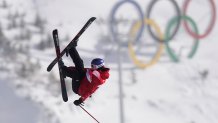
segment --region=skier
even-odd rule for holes
[[[63,72],[65,78],[68,77],[72,78],[72,88],[73,92],[81,96],[79,99],[74,101],[74,103],[77,107],[78,106],[81,104],[89,97],[100,87],[97,86],[104,84],[107,78],[108,80],[109,76],[109,68],[105,67],[104,62],[104,60],[100,58],[96,58],[91,61],[91,68],[84,68],[83,60],[81,58],[76,48],[77,44],[78,41],[74,41],[74,42],[71,46],[69,50],[68,48],[67,55],[69,52],[69,54],[73,61],[75,65],[75,67],[70,66],[70,67],[65,66],[63,61],[61,58],[61,65]]]

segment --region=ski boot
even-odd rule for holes
[[[69,49],[73,47],[77,47],[77,43],[79,39],[75,41],[70,44],[68,49],[66,51],[66,55],[68,58],[69,50]]]

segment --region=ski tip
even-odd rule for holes
[[[57,33],[58,31],[59,30],[55,29],[54,28],[53,33]]]
[[[47,67],[47,72],[50,72],[51,71],[50,67]]]
[[[65,102],[69,101],[68,100],[67,96],[66,98],[63,98],[64,103]]]
[[[94,17],[89,18],[93,21],[97,18],[95,17]]]

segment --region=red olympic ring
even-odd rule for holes
[[[184,21],[184,26],[188,33],[193,37],[197,39],[201,39],[206,37],[212,30],[215,24],[216,20],[216,8],[214,0],[209,0],[212,8],[212,18],[208,27],[204,34],[197,34],[192,31],[191,30],[188,25],[186,21]],[[186,16],[188,5],[189,4],[191,0],[186,0],[183,7],[183,11]]]

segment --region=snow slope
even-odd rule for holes
[[[19,96],[27,98],[40,107],[40,114],[39,123],[54,123],[58,122],[63,123],[69,123],[76,122],[83,123],[96,122],[78,107],[73,105],[73,100],[80,98],[71,91],[70,79],[67,80],[69,100],[66,104],[61,99],[57,66],[49,74],[46,70],[46,67],[55,56],[54,50],[52,46],[39,51],[36,46],[40,40],[47,36],[45,34],[51,34],[52,30],[58,28],[62,42],[60,47],[64,47],[90,17],[94,15],[97,19],[87,30],[80,39],[78,49],[84,59],[85,66],[89,66],[90,60],[95,57],[103,57],[107,63],[111,68],[111,77],[104,86],[102,86],[92,98],[86,101],[85,108],[98,119],[101,123],[120,123],[119,87],[118,83],[120,79],[118,73],[117,58],[118,60],[117,43],[111,41],[113,38],[108,28],[109,16],[113,6],[119,1],[111,0],[94,0],[90,1],[80,0],[76,1],[68,0],[31,0],[33,1],[19,0],[15,1],[8,0],[12,7],[10,10],[2,10],[6,14],[16,8],[20,9],[21,13],[27,11],[25,20],[31,23],[34,17],[37,13],[47,21],[44,27],[44,36],[39,33],[34,33],[31,40],[21,43],[30,47],[28,54],[18,53],[15,61],[12,56],[2,60],[3,51],[0,52],[2,64],[0,78],[13,80],[12,84],[14,85],[15,91]],[[125,123],[147,122],[158,123],[218,123],[218,109],[216,105],[218,103],[217,78],[218,80],[217,65],[218,56],[216,53],[218,44],[216,35],[218,28],[216,23],[213,30],[209,36],[201,40],[196,55],[191,59],[186,59],[187,47],[191,46],[192,39],[182,27],[175,39],[177,41],[171,46],[176,47],[180,50],[181,60],[178,64],[171,61],[166,52],[163,55],[158,63],[145,69],[140,69],[135,66],[130,58],[126,47],[121,47],[122,73],[122,79],[124,95],[124,119]],[[203,33],[209,21],[210,16],[209,13],[208,3],[202,0],[195,0],[189,5],[194,7],[188,10],[197,23],[201,34]],[[160,24],[161,30],[164,30],[168,19],[173,15],[171,4],[163,0],[156,6],[152,17]],[[129,4],[121,7],[116,16],[116,17],[130,21],[137,19],[136,12]],[[9,41],[14,42],[13,38],[19,30],[8,30],[4,27],[4,34],[11,34],[14,32],[12,36],[6,35]],[[120,25],[119,29],[125,37],[128,32],[126,29],[130,28],[130,23]],[[145,41],[141,44],[144,46],[146,41],[155,42],[146,31],[143,37]],[[138,1],[144,13],[149,1]],[[28,24],[27,28],[35,32],[39,32],[39,28]],[[64,60],[67,65],[72,65],[71,59],[64,56]],[[181,8],[183,1],[177,0]],[[151,57],[148,54],[143,60]],[[6,18],[3,22],[7,25]],[[24,6],[24,10],[18,6]],[[13,44],[20,44],[20,42],[16,42]],[[22,63],[27,64],[22,67]],[[4,13],[0,15],[4,17]],[[3,66],[7,63],[7,67]],[[185,47],[183,51],[182,47]]]

